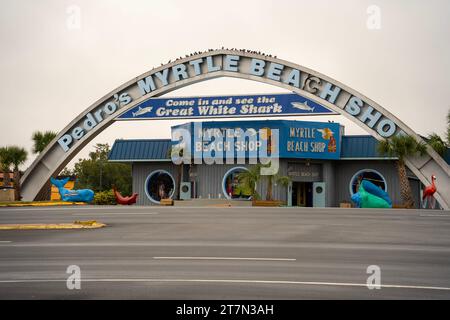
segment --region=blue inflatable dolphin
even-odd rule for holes
[[[91,189],[69,190],[63,187],[68,183],[70,178],[66,178],[61,180],[54,179],[54,177],[50,178],[51,183],[57,187],[62,201],[71,202],[91,202],[94,198],[94,193]]]

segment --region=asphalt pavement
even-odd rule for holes
[[[0,231],[0,299],[450,299],[450,211],[317,208],[213,208],[139,207],[101,207],[79,206],[72,207],[0,208],[0,224],[17,223],[60,223],[78,220],[97,220],[107,224],[106,228],[91,230],[46,230]],[[69,274],[66,269],[72,265],[80,267],[81,288],[70,290],[67,285]],[[381,289],[369,289],[366,282],[372,274],[367,272],[369,265],[380,270]]]

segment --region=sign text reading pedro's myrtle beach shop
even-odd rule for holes
[[[85,114],[75,119],[58,140],[60,147],[66,152],[93,132],[101,131],[105,124],[115,120],[137,119],[174,118],[253,116],[275,116],[308,114],[320,109],[326,114],[326,107],[331,105],[341,113],[347,113],[382,137],[390,137],[398,131],[394,122],[370,105],[363,97],[356,96],[328,80],[314,74],[306,68],[284,64],[279,60],[271,61],[271,58],[257,58],[243,54],[228,54],[224,51],[207,55],[193,56],[155,69],[131,81],[106,98],[90,107]],[[219,76],[234,76],[275,85],[279,83],[285,88],[300,91],[310,98],[314,96],[314,101],[300,97],[296,104],[278,102],[276,96],[254,97],[246,97],[253,102],[240,103],[236,100],[229,101],[229,96],[216,104],[202,99],[186,102],[193,105],[176,105],[177,99],[159,100],[160,105],[153,106],[149,99],[189,84],[214,78]]]

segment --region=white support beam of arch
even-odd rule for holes
[[[365,96],[337,81],[305,67],[286,61],[268,56],[255,54],[236,50],[214,50],[188,57],[154,69],[133,79],[107,94],[85,110],[61,131],[58,135],[36,159],[21,178],[23,200],[34,200],[51,176],[57,175],[83,147],[100,133],[116,121],[117,117],[142,102],[192,84],[220,77],[227,77],[251,80],[287,89],[321,104],[351,120],[379,140],[402,132],[414,137],[418,141],[422,140],[416,133],[388,111]],[[434,196],[445,210],[450,208],[450,170],[448,164],[429,146],[426,155],[407,159],[407,165],[422,182],[427,185],[431,183],[431,175],[438,177],[438,189]],[[77,137],[64,150],[59,141],[68,135]],[[96,125],[89,130],[83,128],[88,114],[92,115],[91,119],[95,119]],[[336,99],[325,93],[338,88]],[[107,105],[117,107],[104,112]],[[261,69],[253,68],[259,64],[265,64]],[[122,94],[125,99],[118,99]],[[393,130],[383,130],[387,127]],[[363,115],[370,115],[365,119]],[[80,128],[83,133],[81,138]],[[298,74],[299,78],[294,77]]]

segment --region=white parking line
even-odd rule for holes
[[[420,214],[421,217],[450,217],[450,215],[444,214]]]
[[[153,259],[162,260],[239,260],[260,261],[296,261],[296,259],[288,258],[263,258],[241,257],[153,257]]]
[[[0,241],[0,243],[11,243],[13,241]]]
[[[295,285],[318,286],[367,287],[367,283],[357,283],[329,282],[316,282],[300,281],[256,280],[234,279],[84,279],[81,281],[86,283],[93,282],[91,283],[105,282],[128,282],[167,283],[227,283],[250,284],[276,284]],[[450,291],[450,287],[426,286],[403,285],[385,284],[381,284],[380,287],[383,288],[409,289],[416,290],[429,290]],[[0,284],[3,283],[40,283],[63,282],[67,282],[67,279],[22,279],[18,280],[0,280]]]
[[[104,213],[82,213],[72,214],[72,216],[88,216],[97,215],[95,216],[102,215],[122,215],[126,216],[133,215],[156,215],[160,213],[156,212],[116,212],[112,212],[106,213],[106,212]]]

